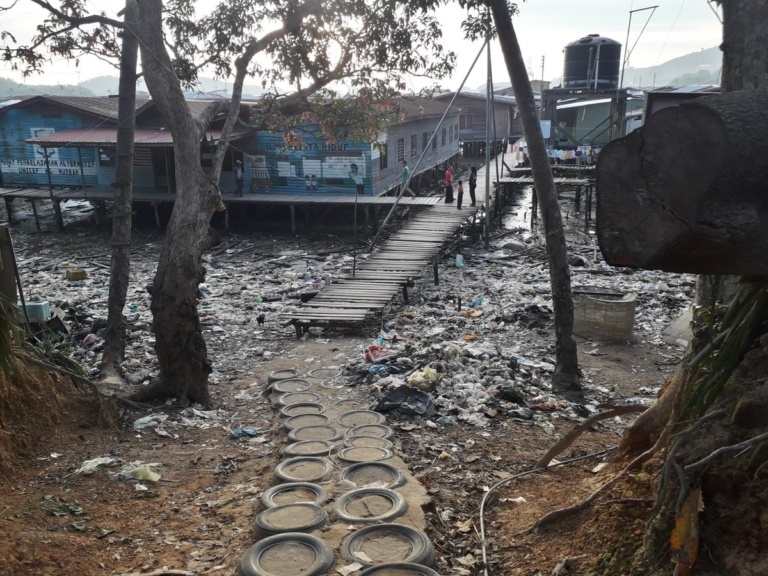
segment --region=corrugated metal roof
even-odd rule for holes
[[[514,105],[516,101],[514,96],[499,94],[494,94],[493,99],[494,103]],[[483,94],[476,92],[463,91],[459,93],[459,97],[467,97],[484,101],[487,99],[485,94]],[[448,93],[436,94],[433,98],[440,100],[451,99],[456,92],[446,92]]]
[[[33,138],[26,139],[25,142],[45,146],[81,146],[85,147],[104,146],[112,146],[116,145],[117,128],[109,128],[101,127],[99,128],[80,128],[65,130]],[[136,145],[145,147],[160,146],[171,146],[173,142],[170,130],[160,129],[136,128],[134,141]],[[218,141],[221,135],[221,130],[210,130],[205,133],[208,138],[213,137],[214,141]],[[235,131],[229,139],[236,139],[252,134],[247,131]]]
[[[29,105],[37,101],[52,103],[105,119],[116,120],[118,111],[118,98],[101,97],[62,96],[37,95],[33,96],[18,96],[10,97],[0,105],[0,113],[6,110],[21,106]],[[148,105],[151,101],[136,98],[136,111]]]
[[[395,101],[398,106],[401,113],[401,121],[406,122],[425,117],[441,117],[445,112],[447,107],[446,103],[419,97],[412,98],[408,97],[400,97]],[[448,113],[458,114],[459,110],[455,107]]]
[[[685,85],[687,86],[675,87],[664,87],[653,90],[649,92],[660,93],[674,94],[681,93],[718,93],[721,91],[721,87],[716,85]]]

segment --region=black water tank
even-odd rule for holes
[[[614,40],[595,34],[591,34],[567,45],[564,50],[564,65],[562,87],[568,89],[614,89],[618,88],[622,45]]]

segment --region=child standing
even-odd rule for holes
[[[458,180],[457,187],[457,209],[461,209],[464,190],[463,189],[463,182],[462,180]]]

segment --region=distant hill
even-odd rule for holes
[[[722,54],[718,46],[678,57],[653,67],[639,68],[626,68],[624,75],[624,87],[630,87],[641,86],[645,88],[652,87],[694,85],[720,84],[720,76],[722,65]],[[494,83],[494,90],[497,91],[510,86],[510,82]],[[486,85],[484,84],[476,88],[477,93],[486,93]],[[559,86],[561,78],[553,78],[551,87]]]
[[[21,84],[15,81],[4,78],[0,78],[0,96],[27,95],[36,95],[40,94],[64,96],[94,96],[95,94],[85,87],[67,85]]]
[[[645,87],[678,86],[690,84],[719,84],[722,65],[722,53],[719,47],[713,47],[672,59],[655,67],[639,68],[626,68],[624,75],[624,87],[641,86]]]
[[[55,85],[21,84],[10,79],[0,78],[0,96],[41,94],[75,96],[104,96],[117,95],[119,87],[119,76],[106,75],[93,78],[82,82],[78,85]],[[188,98],[202,97],[209,98],[215,95],[224,96],[229,94],[232,84],[208,78],[200,78],[197,89],[185,92]],[[243,97],[247,99],[254,99],[265,91],[258,85],[250,85],[246,84],[243,88]],[[138,79],[137,91],[146,93],[147,89],[142,79]]]
[[[184,91],[188,98],[192,98],[199,94],[204,97],[208,97],[214,93],[221,95],[228,94],[233,83],[200,77],[196,90],[190,90]],[[118,94],[119,78],[116,76],[109,76],[100,76],[80,83],[80,85],[89,89],[96,95],[107,95]],[[253,85],[245,84],[243,88],[243,94],[245,98],[255,97],[263,93],[263,89],[257,85]],[[147,92],[146,86],[141,77],[137,84],[137,90]]]

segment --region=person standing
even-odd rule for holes
[[[454,201],[453,192],[453,171],[451,166],[449,165],[446,171],[445,176],[445,203],[451,203]]]
[[[463,195],[464,193],[463,184],[462,180],[458,180],[457,185],[457,209],[461,209],[462,205]]]
[[[235,163],[235,168],[234,173],[236,184],[235,197],[243,197],[243,192],[244,174],[241,160],[237,160]]]
[[[476,198],[477,176],[477,169],[475,166],[471,166],[471,169],[469,179],[469,193],[471,201],[471,206],[476,206]]]
[[[356,192],[361,195],[364,194],[364,181],[363,177],[359,172],[357,164],[353,163],[350,166],[349,177],[353,180],[356,186]]]

